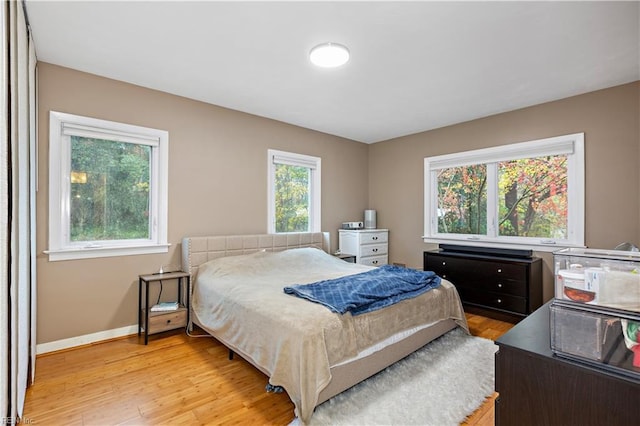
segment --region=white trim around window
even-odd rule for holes
[[[309,168],[311,173],[310,192],[309,227],[308,232],[321,232],[321,158],[312,156],[270,149],[268,149],[268,233],[276,233],[275,181],[276,167],[277,164],[282,164]]]
[[[49,140],[49,249],[45,251],[49,256],[49,261],[54,261],[142,254],[164,253],[168,251],[167,233],[168,221],[168,153],[169,135],[166,131],[52,111],[50,113]],[[149,238],[135,239],[88,241],[71,241],[70,235],[71,183],[71,136],[111,140],[150,147],[151,154],[149,180]]]
[[[423,239],[425,243],[445,243],[475,246],[533,249],[539,251],[554,251],[566,247],[584,247],[585,202],[584,139],[584,132],[520,143],[425,158],[424,163],[424,232]],[[555,155],[567,155],[567,196],[568,208],[567,239],[499,236],[497,222],[497,198],[496,171],[498,162]],[[438,201],[437,172],[443,169],[482,164],[487,165],[487,231],[486,235],[442,233],[438,231]]]

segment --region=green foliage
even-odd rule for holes
[[[498,168],[499,222],[499,235],[550,238],[566,238],[567,222],[567,156],[548,156],[544,157],[523,159],[500,163]]]
[[[113,141],[71,136],[71,159],[72,181],[74,173],[82,177],[77,183],[71,183],[70,217],[70,241],[89,241],[150,238],[149,211],[150,164],[151,148],[147,146]]]
[[[445,169],[438,171],[438,232],[445,233],[470,234],[486,234],[486,223],[487,197],[486,190],[487,178],[485,165],[472,165]]]
[[[498,219],[499,235],[563,239],[567,237],[568,218],[567,199],[567,156],[547,156],[545,157],[521,159],[498,163]],[[486,234],[487,216],[487,169],[485,164],[442,169],[438,173],[438,232],[462,234]]]
[[[307,232],[309,229],[310,191],[310,170],[305,167],[276,164],[275,181],[275,208],[276,232]]]

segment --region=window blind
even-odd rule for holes
[[[428,162],[428,167],[431,171],[463,166],[501,162],[527,158],[533,158],[543,156],[570,155],[574,153],[575,134],[561,137],[553,138],[533,144],[528,142],[477,150],[426,158]]]
[[[62,134],[66,136],[75,136],[122,142],[136,144],[155,146],[159,146],[160,138],[156,136],[112,130],[106,130],[98,127],[88,126],[72,123],[62,123]]]
[[[275,153],[272,158],[273,164],[280,164],[294,166],[304,167],[312,169],[316,169],[317,165],[317,159],[312,157],[306,158],[306,156],[299,155],[293,156],[288,156],[285,154],[279,153]]]

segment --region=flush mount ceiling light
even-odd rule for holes
[[[345,46],[335,43],[324,43],[314,47],[310,52],[309,56],[312,63],[320,67],[331,68],[340,66],[346,63],[349,59],[349,51]]]

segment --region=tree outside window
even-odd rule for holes
[[[321,216],[321,159],[318,157],[269,149],[268,157],[268,233],[320,232]]]
[[[471,234],[486,234],[486,211],[487,195],[486,191],[487,179],[485,165],[474,165],[470,166],[456,167],[439,170],[437,179],[438,185],[438,231],[442,233]]]
[[[580,133],[497,147],[425,158],[425,242],[457,241],[472,245],[487,244],[505,244],[547,246],[552,250],[561,246],[584,246],[584,135]]]
[[[45,251],[51,261],[157,253],[166,253],[168,249],[167,235],[168,181],[168,151],[169,135],[167,131],[52,111],[49,115],[49,249]]]
[[[276,208],[276,232],[309,232],[310,186],[310,169],[305,167],[279,164],[276,167],[276,174],[275,178],[276,186],[276,194],[275,198]]]
[[[567,155],[559,155],[517,160],[499,163],[498,168],[499,224],[499,234],[509,236],[535,237],[565,239],[567,235],[568,218],[567,189]]]
[[[71,241],[87,241],[120,240],[150,238],[149,213],[150,164],[151,150],[150,146],[75,136],[71,136],[71,184],[70,237]],[[73,179],[74,173],[77,178]]]

